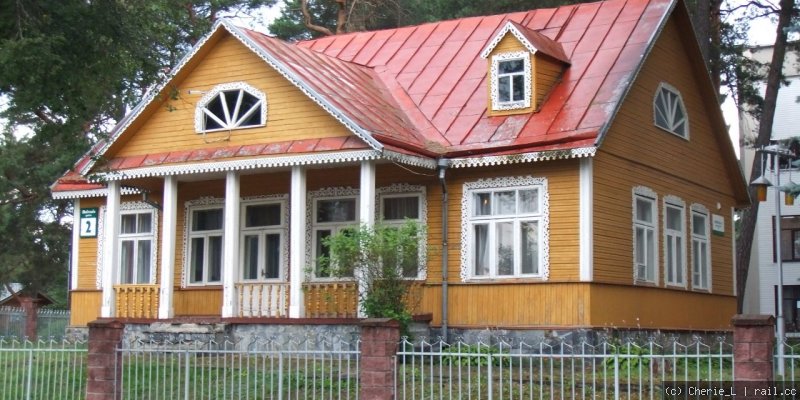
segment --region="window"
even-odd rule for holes
[[[324,198],[314,199],[314,207],[312,225],[312,240],[313,252],[312,256],[315,261],[314,272],[314,278],[331,278],[332,276],[328,259],[330,255],[330,249],[324,244],[325,238],[355,225],[358,223],[358,205],[356,196],[350,197]]]
[[[469,189],[469,184],[465,185],[465,198],[468,202],[466,221],[469,267],[468,276],[475,278],[514,277],[544,277],[546,248],[545,243],[546,208],[543,203],[546,191],[543,179],[518,180],[514,183],[532,182],[542,183],[507,187]]]
[[[710,261],[708,212],[704,209],[693,207],[691,214],[692,232],[692,287],[696,289],[708,290],[710,287]]]
[[[638,188],[634,191],[633,210],[634,242],[634,262],[635,280],[641,282],[656,283],[657,249],[656,232],[657,228],[656,205],[656,200],[655,193],[643,188]]]
[[[241,226],[242,234],[242,268],[241,277],[245,280],[278,280],[282,278],[283,262],[284,223],[283,218],[283,202],[270,202],[267,203],[244,204],[242,208],[242,222]]]
[[[408,220],[421,221],[422,203],[422,194],[417,194],[400,193],[398,194],[391,194],[381,195],[379,204],[382,222],[389,227],[400,227]],[[402,261],[402,276],[409,278],[417,278],[420,273],[420,265],[425,261],[422,252],[424,247],[424,243],[420,243],[420,247],[416,250],[420,257]]]
[[[207,132],[261,126],[266,123],[266,98],[264,94],[256,89],[244,83],[232,83],[218,86],[204,96],[198,104],[195,123],[197,132]]]
[[[121,213],[120,236],[120,284],[147,284],[151,282],[151,275],[153,264],[154,225],[153,223],[154,215],[152,211],[133,211]]]
[[[654,115],[655,125],[661,128],[677,135],[688,140],[689,135],[688,116],[681,97],[678,91],[671,86],[662,82],[656,92],[654,100]]]
[[[505,110],[526,108],[530,107],[531,101],[531,78],[530,55],[526,52],[515,52],[501,54],[494,56],[492,60],[491,79],[491,86],[492,104],[494,110]]]
[[[800,261],[800,216],[782,216],[781,221],[781,247],[782,261],[788,261],[792,262],[796,261]],[[773,227],[771,230],[773,237],[775,231],[774,218],[773,216]],[[776,260],[774,253],[775,253],[774,244],[773,245],[773,260]]]
[[[684,208],[683,203],[676,199],[672,201],[665,199],[664,210],[664,246],[666,282],[668,285],[685,286],[684,272],[685,266],[685,250]]]
[[[188,240],[189,246],[188,252],[189,256],[189,284],[221,283],[223,248],[223,209],[219,207],[211,208],[193,209],[190,213],[190,228]]]

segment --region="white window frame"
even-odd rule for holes
[[[317,235],[320,230],[331,230],[331,236],[345,229],[359,226],[360,207],[359,192],[357,189],[344,188],[329,188],[310,193],[307,200],[311,203],[310,214],[308,220],[310,225],[308,241],[308,246],[310,249],[311,263],[310,279],[313,281],[323,282],[328,281],[352,281],[355,277],[317,277]],[[319,201],[330,200],[336,200],[339,199],[354,199],[355,203],[355,217],[353,221],[331,222],[317,222],[317,208]]]
[[[654,190],[640,186],[633,189],[632,215],[633,227],[633,238],[632,242],[633,252],[633,261],[634,283],[657,284],[659,279],[658,269],[659,263],[658,240],[659,236],[658,229],[658,196]],[[645,235],[644,240],[647,241],[647,231],[652,232],[653,243],[650,244],[649,249],[653,257],[653,265],[643,265],[645,269],[645,277],[639,271],[641,266],[637,261],[637,254],[639,249],[637,247],[637,230],[642,229]],[[643,200],[647,202],[651,205],[651,211],[653,218],[652,222],[637,219],[636,210],[637,200]],[[648,269],[653,278],[648,280]],[[648,259],[647,254],[644,259]]]
[[[424,186],[399,185],[394,185],[378,189],[377,214],[377,220],[381,221],[384,225],[400,227],[405,223],[405,220],[391,220],[387,221],[383,219],[384,209],[383,200],[389,198],[416,197],[418,201],[418,218],[412,220],[424,226],[427,226],[427,214],[425,192]],[[423,235],[420,240],[419,247],[419,265],[416,277],[403,277],[407,279],[426,279],[427,245],[427,235]]]
[[[189,206],[187,209],[187,215],[185,227],[187,238],[184,249],[185,249],[185,282],[187,286],[197,287],[198,286],[215,286],[223,284],[224,264],[224,223],[225,217],[223,204],[216,204],[212,205],[203,205]],[[211,230],[196,232],[192,231],[194,211],[212,210],[217,208],[223,212],[222,217],[223,221],[222,228],[215,230]],[[208,243],[211,236],[218,236],[223,239],[223,244],[220,257],[222,261],[219,281],[209,281],[209,248]],[[204,238],[203,273],[203,277],[202,281],[192,282],[192,276],[193,268],[191,260],[192,250],[192,239]]]
[[[462,256],[461,275],[462,281],[477,281],[528,278],[547,280],[549,273],[549,199],[547,178],[535,178],[528,176],[490,179],[464,183],[462,199]],[[490,272],[485,275],[478,275],[474,273],[475,266],[474,225],[489,224],[488,238],[491,249],[496,242],[496,224],[506,222],[512,222],[514,227],[513,249],[521,249],[521,238],[519,234],[521,222],[537,221],[538,227],[538,272],[531,274],[521,274],[521,251],[515,251],[514,258],[513,275],[497,275],[496,252],[490,253]],[[504,215],[474,216],[476,194],[509,191],[529,190],[538,189],[538,213],[519,213]]]
[[[686,288],[688,280],[686,275],[687,269],[687,241],[686,228],[687,228],[685,203],[680,198],[673,196],[665,196],[663,207],[663,236],[664,278],[666,286]],[[680,212],[681,230],[676,230],[668,228],[667,219],[667,209],[674,209]],[[680,263],[680,265],[669,265],[670,255],[673,260]],[[669,254],[669,248],[668,243],[672,242],[673,254]],[[682,250],[679,256],[676,255],[678,248]],[[678,239],[680,239],[680,246],[676,246]],[[682,279],[677,279],[679,271]],[[670,273],[673,274],[674,279],[670,279]]]
[[[692,255],[692,288],[696,290],[711,291],[712,286],[711,275],[712,268],[711,259],[710,220],[710,214],[707,208],[698,204],[693,204],[691,208],[690,229],[692,239],[691,243]],[[705,235],[699,235],[694,232],[694,217],[699,216],[704,219]],[[695,255],[695,251],[701,244],[705,244],[705,252],[701,260],[705,262],[704,271],[698,268],[698,259]],[[705,273],[706,285],[701,285],[703,272]],[[699,283],[695,278],[695,273],[700,275]]]
[[[689,120],[688,113],[681,95],[679,91],[674,87],[664,82],[661,82],[653,98],[653,121],[655,126],[661,129],[671,133],[683,139],[689,140]],[[658,123],[657,113],[659,113],[659,103],[664,101],[664,110],[667,115],[664,115],[668,127]],[[671,105],[667,101],[667,92],[676,96],[675,100]],[[679,109],[683,114],[683,120],[679,119],[675,113]],[[678,126],[682,123],[684,127],[683,132],[677,131]]]
[[[503,53],[492,56],[490,87],[492,110],[499,111],[519,109],[523,109],[531,107],[532,88],[531,57],[529,52],[524,51]],[[522,73],[524,76],[524,99],[521,101],[511,101],[501,102],[499,98],[499,80],[501,76],[511,76],[504,74],[500,74],[499,69],[500,63],[514,60],[523,60],[524,64],[524,69]]]
[[[287,208],[285,196],[281,196],[282,199],[267,200],[263,199],[257,200],[246,200],[241,202],[240,209],[240,265],[239,274],[241,282],[285,282],[287,278],[286,270],[288,258],[287,239],[287,223],[286,212]],[[277,205],[280,207],[280,225],[251,227],[246,227],[246,211],[248,206],[271,205]],[[266,240],[266,235],[279,234],[279,255],[278,278],[268,278],[264,277],[266,265],[265,260],[266,255],[261,250]],[[258,235],[258,246],[259,250],[258,254],[259,278],[253,279],[245,279],[245,262],[246,258],[245,249],[245,236]]]
[[[195,112],[195,131],[198,133],[203,133],[262,127],[266,125],[267,117],[267,99],[265,93],[244,82],[233,82],[218,85],[209,91],[198,101]],[[226,101],[222,101],[223,112],[225,113],[224,120],[215,115],[207,107],[210,102],[225,92],[230,92],[233,91],[238,91],[237,104],[235,110],[228,110]],[[240,104],[244,92],[253,96],[259,101],[249,110],[242,111],[238,108]],[[242,126],[241,124],[257,111],[260,120],[258,124]],[[206,129],[205,124],[205,116],[208,116],[215,120],[221,127],[212,129]],[[260,109],[254,110],[259,105]]]
[[[148,206],[145,208],[136,208],[128,207],[120,212],[120,233],[117,239],[119,247],[117,266],[119,273],[116,284],[131,285],[154,284],[156,275],[157,263],[156,247],[158,246],[157,239],[157,213],[153,208]],[[150,240],[150,268],[149,275],[146,282],[123,283],[122,258],[122,242],[131,240],[134,242],[133,250],[134,258],[133,272],[134,280],[138,274],[136,270],[137,264],[138,247],[141,240]],[[139,215],[141,214],[149,214],[151,219],[151,231],[148,233],[136,233],[126,234],[121,232],[121,220],[124,215]]]

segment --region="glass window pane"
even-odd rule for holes
[[[330,200],[321,200],[317,201],[317,222],[344,222],[355,221],[356,217],[356,203],[355,199],[332,199]]]
[[[693,214],[692,219],[692,230],[695,235],[706,236],[706,219],[704,215],[698,214]]]
[[[496,224],[497,248],[497,275],[514,275],[514,226],[513,222],[505,222]]]
[[[330,277],[329,258],[330,254],[329,247],[324,244],[324,239],[331,235],[331,230],[318,230],[316,233],[315,248],[316,246],[316,277]]]
[[[258,98],[251,94],[243,91],[244,98],[240,107],[240,111],[236,118],[238,119],[244,116],[255,106],[258,101]],[[241,123],[240,126],[248,126],[259,125],[262,123],[261,118],[261,104],[248,116],[248,118]]]
[[[204,238],[193,238],[191,242],[191,258],[190,265],[191,271],[190,278],[190,282],[195,283],[203,281],[204,256],[205,248],[204,250],[205,242]]]
[[[416,196],[411,196],[407,197],[392,197],[383,199],[383,220],[392,220],[417,219],[419,218],[419,198]]]
[[[258,245],[259,239],[257,235],[248,235],[244,237],[244,264],[243,278],[249,280],[258,279]]]
[[[223,225],[223,209],[218,209],[196,210],[193,212],[192,225],[192,231],[221,230]]]
[[[539,213],[539,201],[538,190],[534,189],[528,190],[519,190],[519,203],[520,213]]]
[[[133,278],[134,270],[134,241],[130,240],[121,241],[120,251],[121,259],[120,265],[121,269],[120,283],[125,284],[130,284],[134,283]]]
[[[508,73],[521,72],[524,70],[524,60],[520,59],[513,60],[501,61],[498,64],[499,73],[504,74]]]
[[[671,230],[682,231],[682,221],[681,210],[676,208],[670,207],[666,207],[666,227]]]
[[[651,281],[655,281],[655,249],[654,230],[647,230],[647,244],[646,248],[647,254],[647,280]]]
[[[136,226],[137,214],[122,214],[121,217],[121,221],[120,234],[132,234],[136,233]]]
[[[800,259],[800,231],[794,231],[793,234],[794,239],[792,248],[794,249],[793,255],[794,255],[793,259]]]
[[[136,283],[141,284],[145,284],[150,282],[151,253],[151,240],[140,240],[138,243],[138,249],[137,256],[138,260],[137,265],[137,274]]]
[[[525,99],[525,95],[524,76],[522,75],[514,75],[512,79],[513,79],[513,101],[522,101]]]
[[[523,222],[520,224],[521,228],[522,263],[521,268],[521,274],[534,274],[538,273],[538,222]]]
[[[222,121],[225,121],[225,116],[222,109],[221,97],[217,96],[209,102],[205,108]],[[223,127],[212,118],[204,114],[205,126],[205,130],[218,129]]]
[[[209,261],[209,277],[208,282],[218,282],[221,280],[222,258],[222,236],[213,236],[208,238],[209,246],[208,263]]]
[[[152,230],[152,214],[148,212],[149,213],[144,213],[138,214],[138,222],[137,233],[150,233]]]
[[[494,192],[494,200],[496,209],[494,215],[511,215],[516,214],[516,200],[515,191],[506,191],[502,192]]]
[[[280,278],[280,234],[267,234],[265,240],[265,246],[266,262],[265,277],[269,279],[276,279]]]
[[[233,90],[231,91],[225,91],[220,93],[220,97],[224,98],[229,114],[235,118],[237,116],[233,115],[235,110],[236,104],[240,95],[241,90]]]
[[[475,262],[474,273],[477,276],[483,276],[489,274],[490,255],[489,250],[488,225],[474,225],[474,238],[475,240],[474,245],[475,249],[474,258]]]
[[[636,219],[640,221],[651,223],[653,222],[653,204],[651,201],[640,198],[636,198]]]
[[[676,257],[675,261],[676,271],[676,283],[683,283],[684,279],[683,278],[683,257],[684,246],[680,237],[676,237],[675,243],[676,249]]]
[[[477,193],[475,196],[475,216],[484,216],[491,215],[491,193]]]
[[[263,205],[251,205],[246,207],[245,216],[245,227],[277,226],[281,225],[281,208],[280,204],[265,204]]]
[[[510,77],[506,76],[498,77],[498,102],[507,102],[511,101],[510,82]]]
[[[637,264],[646,264],[646,256],[647,252],[646,245],[645,232],[644,228],[637,227],[635,237],[635,256]]]
[[[673,258],[675,257],[674,252],[674,245],[673,241],[669,237],[666,243],[667,248],[666,253],[667,258],[666,262],[667,268],[667,278],[668,282],[674,282],[675,279],[674,272],[676,260]]]

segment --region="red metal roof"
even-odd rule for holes
[[[460,19],[388,30],[340,35],[292,44],[250,30],[235,28],[266,60],[274,60],[276,65],[334,110],[342,121],[354,125],[390,150],[431,157],[458,157],[512,154],[556,149],[561,150],[595,146],[608,125],[671,7],[673,0],[610,0],[508,14]],[[538,112],[505,116],[488,116],[487,61],[479,55],[508,21],[512,23],[537,50],[568,63],[560,82],[555,85]],[[107,166],[122,169],[173,163],[268,154],[331,151],[348,148],[336,138],[229,148],[218,148],[113,159]],[[87,156],[75,167],[79,172],[89,160]],[[66,187],[57,182],[53,191]],[[359,143],[356,148],[368,147],[355,137]],[[94,151],[106,148],[99,144]]]

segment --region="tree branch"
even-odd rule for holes
[[[308,29],[322,34],[328,36],[335,35],[329,29],[323,26],[317,25],[312,22],[311,15],[308,8],[308,0],[301,0],[301,11],[303,15],[303,22],[304,26]],[[337,0],[337,4],[339,1]]]

